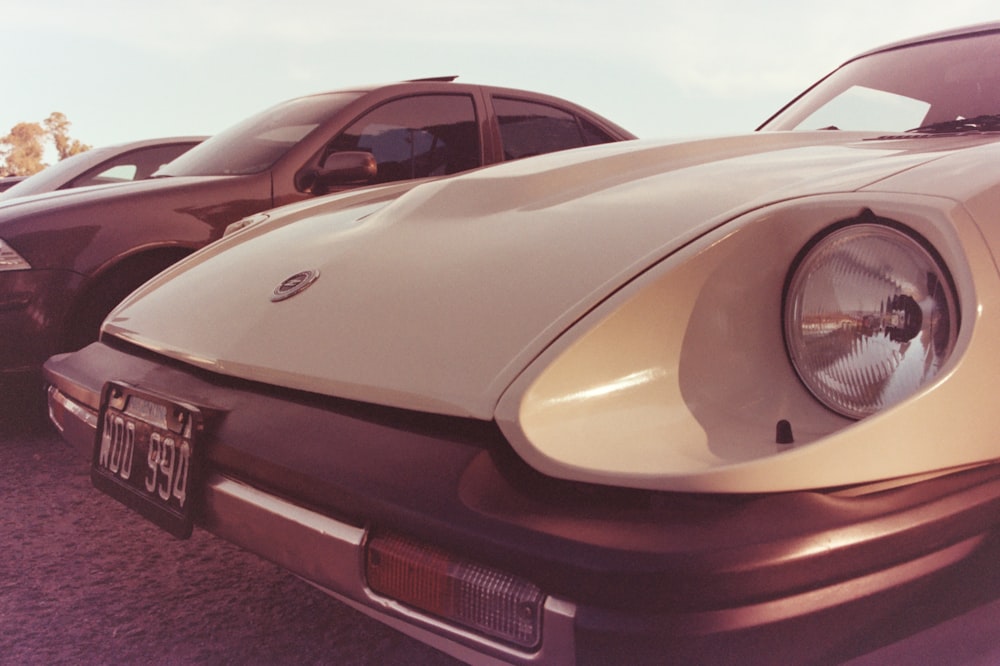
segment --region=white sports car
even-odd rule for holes
[[[1000,23],[937,34],[873,50],[842,65],[749,135],[676,142],[630,142],[552,154],[433,182],[361,190],[272,211],[163,273],[130,296],[105,321],[100,342],[45,364],[51,415],[68,440],[92,456],[94,484],[181,537],[198,525],[284,566],[346,602],[461,659],[522,663],[753,662],[844,659],[878,618],[908,610],[909,594],[983,551],[1000,522],[1000,417],[996,417],[1000,320]]]

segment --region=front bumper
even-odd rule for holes
[[[510,453],[493,425],[418,415],[249,385],[96,344],[78,353],[52,358],[45,366],[51,417],[68,440],[89,456],[101,385],[112,378],[209,405],[225,415],[214,430],[209,455],[211,468],[199,525],[281,565],[351,605],[446,652],[471,661],[486,657],[514,663],[559,663],[630,659],[660,663],[738,654],[745,661],[820,659],[844,648],[849,636],[906,607],[907,595],[975,552],[1000,519],[1000,468],[984,467],[901,485],[754,496],[705,496],[596,488],[548,479],[526,468]],[[528,651],[498,643],[375,594],[366,585],[363,570],[364,542],[373,529],[401,533],[528,579],[546,591],[541,649]],[[291,434],[282,425],[296,423]]]

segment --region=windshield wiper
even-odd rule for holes
[[[977,116],[973,118],[964,118],[960,117],[954,120],[934,123],[905,131],[908,133],[923,134],[948,134],[978,132],[989,132],[1000,131],[1000,114],[990,114]]]

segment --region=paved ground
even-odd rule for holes
[[[346,607],[271,564],[197,529],[189,541],[177,541],[91,488],[87,462],[74,456],[42,418],[37,402],[12,400],[7,390],[0,418],[0,665],[75,664],[453,664],[450,659]]]

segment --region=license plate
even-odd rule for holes
[[[191,535],[195,509],[197,504],[200,458],[198,435],[202,431],[203,415],[197,407],[152,394],[118,382],[110,382],[104,388],[91,469],[92,484],[98,489],[114,497],[175,536],[185,539]]]

